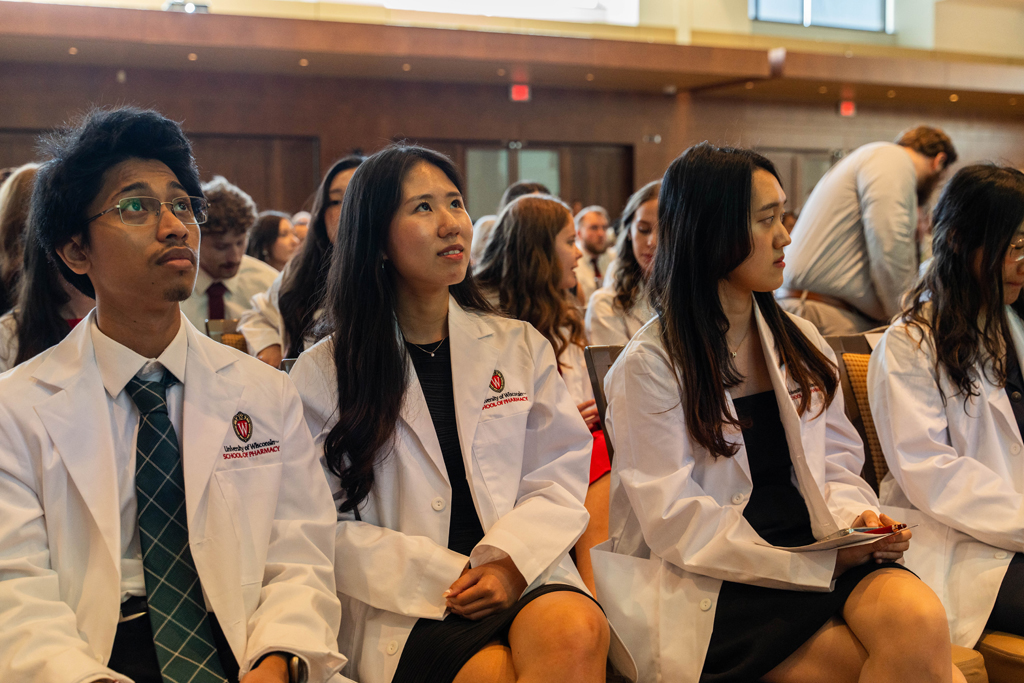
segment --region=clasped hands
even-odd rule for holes
[[[446,605],[451,613],[473,620],[481,619],[511,607],[519,599],[528,584],[509,557],[495,561],[464,569],[461,575],[444,594]]]
[[[910,530],[906,530],[881,539],[873,543],[843,548],[838,551],[833,577],[837,578],[850,569],[873,560],[877,563],[898,561],[909,548],[909,544],[912,534]],[[873,527],[888,526],[898,523],[885,514],[877,515],[872,510],[866,510],[852,522],[852,527]]]

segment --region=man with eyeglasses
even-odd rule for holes
[[[340,614],[333,573],[335,510],[295,393],[285,375],[196,331],[178,309],[195,284],[199,233],[207,208],[188,141],[177,124],[154,112],[127,108],[92,111],[79,126],[47,141],[52,158],[38,172],[30,226],[67,281],[96,300],[96,308],[63,342],[0,377],[0,680],[51,683],[133,682],[138,683],[267,683],[323,682],[335,675],[347,660],[335,651]]]

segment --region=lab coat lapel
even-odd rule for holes
[[[819,487],[807,462],[802,433],[803,423],[790,395],[786,374],[780,366],[776,353],[774,338],[755,300],[754,307],[755,319],[761,339],[765,360],[776,396],[790,454],[800,489],[809,510],[815,537],[820,539],[837,532],[839,528],[830,512]]]
[[[991,404],[1004,423],[1004,427],[1021,442],[1021,435],[1005,388],[993,387],[989,384],[988,375],[982,370],[980,374],[983,383],[987,386],[987,390],[995,392]],[[1018,359],[1024,362],[1024,325],[1016,313],[1006,306],[1006,314],[1010,330],[1011,338]]]
[[[491,330],[472,317],[450,298],[449,305],[449,331],[451,342],[452,368],[454,384],[454,394],[460,443],[467,474],[471,478],[474,471],[472,463],[473,444],[477,427],[492,378],[497,367],[499,350],[489,343],[488,338],[493,334]]]
[[[442,478],[447,482],[448,475],[436,433],[415,368],[410,357],[406,359],[407,385],[400,416],[414,436],[419,440],[421,447],[435,466]],[[404,338],[399,330],[395,329],[400,345],[404,348]]]
[[[186,496],[186,507],[190,538],[193,542],[203,540],[194,536],[195,522],[198,509],[205,496],[213,470],[223,449],[226,434],[231,428],[243,390],[243,384],[218,375],[219,371],[237,360],[231,352],[214,341],[202,336],[189,323],[187,327],[188,349],[185,373],[183,415],[183,460]]]
[[[120,545],[120,513],[113,436],[110,430],[111,420],[103,384],[96,361],[90,332],[92,313],[64,340],[58,344],[33,375],[38,381],[63,389],[34,408],[102,535],[109,553],[119,575],[121,550]]]

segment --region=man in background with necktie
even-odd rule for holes
[[[40,683],[235,683],[325,683],[347,662],[336,650],[340,613],[333,572],[335,508],[303,417],[300,399],[285,375],[198,332],[178,310],[195,284],[200,227],[208,217],[189,142],[177,124],[155,112],[128,108],[92,111],[78,127],[48,139],[50,157],[37,174],[30,226],[67,281],[96,300],[96,307],[63,342],[0,377],[0,680]]]
[[[201,187],[208,202],[208,219],[200,228],[202,238],[196,284],[190,296],[181,303],[181,310],[197,329],[206,333],[205,320],[238,319],[250,306],[251,297],[268,289],[279,272],[264,262],[245,254],[249,231],[257,221],[257,206],[248,194],[221,176],[215,177]]]
[[[601,287],[608,267],[615,257],[615,249],[611,248],[608,238],[609,216],[606,210],[600,206],[594,205],[583,208],[575,217],[576,244],[582,255],[578,260],[574,271],[577,278],[577,286],[580,299],[584,307],[589,303],[590,296]]]

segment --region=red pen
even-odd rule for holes
[[[908,528],[908,525],[903,523],[897,523],[889,526],[875,527],[862,527],[850,529],[852,533],[885,534],[896,533]]]

